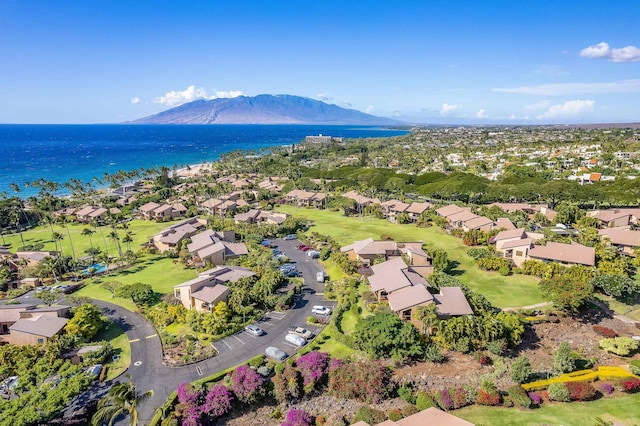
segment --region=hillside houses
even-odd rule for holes
[[[373,265],[377,259],[381,258],[386,261],[406,255],[413,270],[425,278],[432,274],[434,270],[431,257],[423,250],[421,242],[396,242],[392,240],[375,240],[369,238],[365,240],[357,241],[350,245],[342,247],[340,250],[348,256],[350,260],[356,261],[365,265]]]
[[[187,208],[181,203],[170,204],[150,202],[139,207],[138,211],[144,219],[161,221],[166,220],[173,220],[184,216],[187,212]]]
[[[399,315],[402,320],[409,321],[417,321],[416,309],[421,306],[425,306],[431,303],[436,303],[438,316],[444,318],[461,315],[472,315],[473,313],[460,287],[442,287],[440,293],[434,295],[427,289],[431,286],[422,275],[406,264],[401,257],[396,257],[371,267],[372,274],[367,278],[371,290],[376,296],[379,301],[387,300],[392,311]]]
[[[634,257],[636,256],[636,251],[640,246],[640,231],[635,231],[631,230],[627,227],[619,227],[615,228],[608,228],[599,230],[598,232],[600,236],[609,240],[611,244],[618,248],[618,250],[624,254]]]
[[[160,254],[168,250],[178,250],[182,241],[194,235],[202,230],[206,227],[206,221],[198,218],[191,218],[169,227],[152,236],[150,239],[149,244],[157,249]]]
[[[186,282],[174,286],[174,296],[179,299],[186,309],[206,312],[210,312],[215,306],[219,302],[228,300],[229,288],[225,284],[229,282],[235,282],[242,278],[254,276],[256,274],[249,269],[237,266],[217,266],[215,268],[199,273],[197,277]]]
[[[589,216],[597,219],[600,227],[603,228],[610,228],[627,226],[631,224],[635,225],[640,224],[639,220],[640,218],[640,208],[617,208],[615,209],[594,210],[586,213]]]
[[[453,204],[435,210],[437,214],[447,220],[450,227],[454,229],[461,229],[465,232],[473,230],[479,230],[488,232],[496,228],[496,224],[491,219],[474,214],[470,208],[461,207]]]
[[[108,214],[112,215],[116,215],[121,213],[120,209],[114,207],[108,209],[96,206],[87,206],[75,212],[75,216],[77,221],[83,223],[90,223],[96,221],[100,222],[105,219]]]
[[[229,194],[228,196],[219,198],[212,198],[205,201],[199,205],[199,210],[204,214],[209,215],[226,216],[232,212],[248,205],[246,201],[239,196]]]
[[[325,208],[328,202],[328,198],[327,194],[319,192],[307,192],[309,191],[295,189],[285,194],[284,198],[285,202],[298,206],[309,207],[313,207],[322,209]]]
[[[244,213],[235,214],[234,219],[236,223],[258,224],[263,223],[268,224],[281,225],[290,215],[286,213],[274,212],[269,211],[265,211],[258,209],[252,209]]]
[[[28,345],[45,344],[50,339],[62,333],[68,321],[64,316],[68,314],[70,307],[62,306],[56,306],[41,308],[37,308],[36,304],[22,303],[24,304],[0,305],[0,344],[7,343],[19,345]]]
[[[196,234],[191,237],[191,242],[186,246],[196,265],[203,265],[208,263],[214,265],[223,265],[227,259],[237,258],[248,253],[248,249],[244,243],[235,243],[235,232],[231,231],[225,231],[219,232],[208,229]]]

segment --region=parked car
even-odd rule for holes
[[[300,276],[300,272],[296,269],[292,269],[285,272],[284,275],[287,277],[296,277]]]
[[[260,244],[265,247],[271,247],[271,241],[267,239],[265,239],[261,241]]]
[[[306,252],[310,250],[313,250],[313,248],[308,246],[306,246],[301,249],[304,252]]]
[[[288,355],[283,351],[275,347],[270,346],[265,349],[265,355],[268,357],[281,361],[287,358]]]
[[[293,264],[289,263],[286,263],[282,265],[278,268],[283,272],[293,270],[297,269],[295,268],[297,267]]]
[[[307,255],[312,258],[315,259],[319,258],[320,254],[321,253],[315,250],[309,250],[308,252],[307,250]]]
[[[330,315],[332,311],[329,307],[318,305],[316,305],[312,307],[312,314],[317,315],[321,315],[326,316]]]
[[[296,245],[296,249],[302,250],[307,247],[305,244],[298,244],[300,245]]]
[[[325,280],[325,276],[323,271],[319,271],[321,272],[317,272],[316,277],[317,282],[324,282]]]
[[[50,291],[51,287],[49,286],[42,286],[44,287],[40,287],[36,288],[35,292],[38,293],[40,293],[46,291]]]
[[[258,337],[266,334],[264,330],[259,327],[255,325],[249,325],[244,328],[245,331],[250,334],[254,336]]]
[[[302,327],[289,327],[288,331],[290,334],[294,334],[304,338],[305,339],[310,339],[314,337],[314,333]]]
[[[306,345],[307,343],[306,339],[300,336],[293,334],[287,334],[285,338],[286,341],[296,346],[300,347]]]
[[[86,372],[94,377],[95,377],[99,376],[102,370],[103,366],[102,364],[97,364],[87,368]]]
[[[293,240],[297,239],[297,234],[288,234],[290,235],[286,235],[283,239],[284,240]]]

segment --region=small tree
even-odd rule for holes
[[[152,288],[149,284],[137,283],[130,284],[124,285],[117,290],[116,293],[117,296],[125,298],[130,298],[137,305],[148,305],[152,303],[155,298],[154,292]]]
[[[72,310],[74,317],[67,323],[66,328],[67,334],[77,336],[84,340],[88,340],[94,337],[103,326],[105,321],[100,310],[94,304],[84,304]]]
[[[512,364],[511,368],[511,372],[510,376],[515,382],[520,384],[526,382],[528,378],[532,371],[531,365],[529,361],[525,356],[521,356]]]
[[[557,276],[550,279],[540,281],[539,287],[543,296],[554,303],[559,308],[568,312],[575,312],[580,308],[582,304],[592,296],[593,292],[593,286],[589,283],[574,279],[568,276]]]
[[[575,360],[572,355],[570,345],[566,342],[562,342],[559,346],[554,357],[554,362],[553,367],[555,372],[559,374],[571,372],[575,369]]]
[[[123,283],[122,283],[118,281],[108,281],[101,284],[100,287],[107,290],[111,293],[111,298],[114,298],[119,289],[123,286]]]
[[[265,394],[265,389],[263,385],[264,381],[260,375],[252,369],[245,365],[235,369],[232,375],[233,390],[239,401],[246,403],[252,403],[256,401]]]

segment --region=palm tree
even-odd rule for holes
[[[91,252],[93,253],[92,236],[95,232],[95,231],[90,228],[84,228],[81,233],[81,235],[89,237],[90,243]]]
[[[132,233],[132,232],[127,230],[125,235],[122,240],[127,246],[127,250],[130,251],[131,251],[131,242],[133,242]]]
[[[139,394],[130,375],[127,375],[128,382],[119,383],[115,385],[109,390],[108,394],[99,401],[96,412],[91,420],[92,426],[102,426],[105,422],[110,426],[121,416],[130,416],[130,420],[129,425],[136,426],[138,422],[138,413],[137,408],[146,400],[154,394],[152,390]]]

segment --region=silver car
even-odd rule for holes
[[[249,334],[250,334],[257,337],[266,334],[264,330],[259,327],[255,325],[248,325],[250,326],[246,326],[244,330]]]
[[[276,347],[270,347],[272,346],[265,348],[265,355],[268,357],[281,361],[287,358],[288,355],[283,351],[279,349]]]

